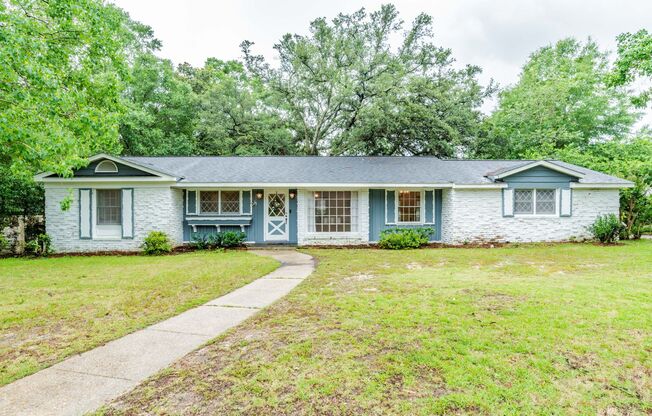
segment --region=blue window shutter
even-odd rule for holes
[[[426,190],[424,194],[425,202],[425,223],[430,224],[434,223],[434,190]]]
[[[561,189],[560,196],[560,216],[564,217],[568,217],[572,216],[572,189]]]
[[[246,191],[242,191],[242,213],[245,214],[251,214],[251,190],[244,190]]]
[[[395,190],[386,190],[386,224],[396,224],[395,211]]]
[[[187,214],[195,214],[197,213],[196,200],[196,192],[198,191],[187,191]]]
[[[134,238],[134,192],[133,188],[123,188],[121,202],[122,200],[122,238]]]
[[[92,189],[79,189],[79,239],[92,239]]]
[[[503,217],[513,217],[514,205],[514,189],[507,188],[509,189],[503,189],[502,197],[503,213]]]

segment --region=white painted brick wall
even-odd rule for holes
[[[79,238],[79,212],[78,189],[72,188],[74,198],[70,209],[64,212],[60,208],[60,203],[68,194],[68,188],[46,186],[45,192],[46,200],[45,212],[47,233],[52,237],[54,249],[58,252],[83,252],[123,250],[128,251],[139,250],[145,236],[151,231],[162,231],[167,233],[174,245],[180,245],[182,241],[182,217],[183,203],[181,190],[164,187],[140,186],[129,186],[134,188],[134,239],[100,240],[83,240]]]
[[[453,237],[452,235],[453,219],[453,195],[455,190],[447,188],[442,190],[442,210],[441,221],[442,225],[441,234],[441,242],[447,242],[452,241]]]
[[[358,222],[359,231],[350,233],[315,233],[308,232],[308,223],[307,212],[308,200],[311,196],[312,191],[306,190],[298,190],[297,201],[297,223],[298,231],[297,236],[299,245],[353,245],[366,244],[369,240],[369,190],[358,190],[358,207],[359,217]]]
[[[573,209],[571,217],[502,217],[502,197],[501,190],[456,189],[443,192],[443,226],[442,233],[444,243],[459,244],[466,242],[498,241],[505,242],[563,241],[573,238],[581,239],[591,237],[586,227],[593,223],[597,216],[610,213],[619,214],[619,190],[573,189]]]

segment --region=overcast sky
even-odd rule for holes
[[[628,31],[636,31],[642,28],[652,29],[652,0],[394,0],[403,20],[409,23],[421,11],[434,17],[435,44],[451,48],[458,64],[478,64],[484,71],[481,81],[485,82],[492,78],[503,86],[514,83],[527,56],[538,48],[568,36],[585,39],[591,35],[603,49],[615,50],[615,35]],[[131,17],[153,27],[155,34],[164,44],[159,56],[171,59],[175,64],[186,62],[201,66],[207,57],[226,59],[241,58],[239,44],[246,39],[256,43],[254,51],[264,55],[273,62],[274,56],[273,45],[286,33],[307,33],[309,21],[319,17],[332,18],[340,12],[349,13],[363,7],[372,11],[388,1],[363,0],[257,0],[228,1],[224,0],[113,0],[116,4],[130,13]]]

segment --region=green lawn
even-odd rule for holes
[[[0,386],[53,364],[70,355],[84,351],[205,302],[235,289],[277,268],[278,262],[244,252],[232,251],[223,253],[202,252],[160,257],[128,256],[67,257],[46,259],[0,259]]]
[[[402,252],[371,250],[309,250],[319,261],[318,271],[284,299],[161,373],[103,410],[104,414],[408,414],[586,414],[625,415],[652,413],[652,240],[608,247],[586,244],[541,245],[484,249],[430,249]]]

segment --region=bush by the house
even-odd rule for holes
[[[36,237],[26,242],[25,247],[25,253],[36,256],[46,256],[53,252],[50,235],[43,233],[36,236]]]
[[[227,231],[222,233],[221,234],[221,246],[225,248],[236,247],[242,246],[246,238],[246,234],[241,231]]]
[[[645,225],[641,227],[641,235],[652,235],[652,224],[648,225]]]
[[[192,246],[200,250],[201,250],[236,247],[242,246],[246,238],[246,234],[241,231],[226,231],[222,232],[209,234],[204,234],[196,233],[192,235]]]
[[[4,252],[5,250],[9,249],[10,244],[8,239],[4,234],[0,233],[0,253]]]
[[[594,223],[588,227],[594,238],[603,243],[613,243],[617,241],[624,227],[623,223],[620,220],[615,214],[609,214],[597,217]]]
[[[403,249],[418,248],[428,243],[430,237],[434,231],[432,228],[397,228],[385,230],[380,234],[379,246],[384,249]]]
[[[152,231],[145,238],[142,245],[143,252],[148,255],[159,255],[171,252],[172,250],[172,245],[166,233],[159,231]]]

